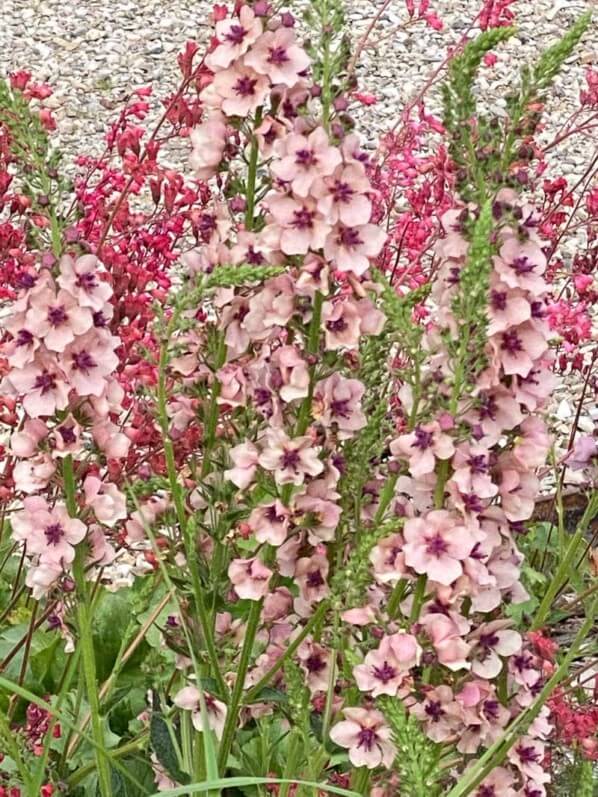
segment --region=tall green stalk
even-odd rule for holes
[[[85,575],[86,542],[84,540],[77,548],[73,565],[73,574],[78,594],[77,617],[79,632],[79,640],[87,698],[90,709],[93,738],[97,746],[94,750],[98,776],[98,784],[102,797],[112,797],[111,774],[109,762],[103,753],[104,741],[103,725],[98,690],[97,674],[92,632],[92,617],[90,609],[90,597]],[[75,494],[75,485],[72,456],[68,455],[63,461],[63,475],[66,505],[70,517],[77,517],[77,506]]]

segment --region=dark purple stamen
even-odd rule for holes
[[[55,523],[45,527],[44,531],[46,539],[49,545],[54,545],[58,544],[64,535],[64,530],[59,523]]]

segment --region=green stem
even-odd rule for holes
[[[413,602],[410,614],[410,623],[413,623],[417,621],[425,595],[426,586],[427,582],[427,578],[425,574],[421,574],[418,578],[414,595]]]
[[[370,770],[365,767],[360,767],[354,771],[351,783],[351,788],[362,796],[367,794],[370,777]]]
[[[598,507],[598,492],[591,497],[583,516],[566,550],[543,598],[534,618],[531,630],[537,630],[542,626],[551,609],[556,596],[566,581],[576,553],[584,538],[585,532]]]
[[[173,445],[168,432],[168,424],[166,386],[167,342],[162,347],[159,364],[158,393],[158,414],[163,440],[168,479],[178,521],[183,539],[187,561],[190,569],[195,602],[199,617],[201,628],[213,675],[217,682],[223,695],[228,695],[228,688],[220,671],[218,654],[216,648],[209,614],[204,597],[204,592],[199,575],[196,558],[197,553],[188,533],[187,513],[182,488],[178,480],[176,462]]]
[[[90,608],[90,601],[85,574],[85,563],[87,544],[85,540],[77,546],[72,570],[79,598],[77,612],[83,670],[88,703],[90,709],[93,738],[97,745],[95,753],[99,787],[102,797],[111,797],[111,772],[109,762],[103,754],[104,739],[103,724],[100,708]],[[63,476],[66,505],[70,517],[77,517],[77,506],[75,492],[75,481],[72,457],[69,455],[63,459]]]
[[[243,647],[237,668],[236,677],[219,748],[218,763],[220,772],[225,771],[237,726],[238,715],[246,677],[260,618],[263,600],[252,602],[247,622]]]
[[[301,733],[296,727],[291,732],[287,752],[287,757],[283,774],[283,779],[289,781],[295,776],[301,775],[296,770],[299,760]],[[279,797],[288,797],[291,785],[290,781],[282,784],[280,788]]]
[[[398,581],[393,590],[387,606],[387,612],[390,619],[393,619],[405,594],[406,588],[408,583],[406,579],[403,578]]]

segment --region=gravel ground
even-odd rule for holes
[[[56,89],[49,101],[58,122],[58,138],[67,163],[80,151],[101,151],[106,122],[129,90],[154,82],[161,97],[174,88],[179,78],[175,56],[187,39],[206,42],[210,31],[209,14],[213,3],[206,0],[60,0],[0,0],[0,75],[19,68],[29,68],[37,79],[46,80]],[[420,24],[404,28],[406,16],[403,0],[395,0],[386,8],[362,53],[357,70],[361,89],[377,95],[377,105],[359,110],[358,129],[372,147],[379,133],[394,125],[404,104],[413,97],[443,60],[448,46],[456,42],[480,7],[482,0],[432,0],[431,5],[445,21],[445,29],[437,32]],[[518,31],[499,51],[496,66],[483,69],[479,79],[479,95],[499,115],[504,107],[504,96],[512,86],[522,62],[536,59],[539,51],[554,42],[579,15],[596,4],[596,0],[519,0],[516,5]],[[598,60],[596,29],[588,34],[556,80],[551,96],[546,134],[548,141],[576,106],[586,66]],[[589,137],[577,137],[553,151],[561,172],[574,184],[592,159],[595,142]],[[345,0],[352,36],[357,42],[382,4],[383,0]],[[563,385],[555,397],[555,425],[565,431],[572,421],[579,384]],[[588,408],[579,421],[583,431],[589,432],[598,417],[596,408]],[[288,5],[294,11],[309,4],[306,0],[291,0]],[[431,96],[429,109],[438,108],[438,94]],[[158,101],[154,99],[153,116],[159,112]]]

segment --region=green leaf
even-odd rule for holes
[[[325,783],[319,783],[312,781],[281,779],[274,779],[259,777],[236,777],[218,779],[191,784],[178,788],[154,793],[151,797],[182,797],[187,795],[205,793],[213,790],[256,785],[281,784],[285,783],[308,787],[341,797],[363,797],[355,792]]]
[[[169,729],[168,724],[164,718],[160,713],[154,712],[151,717],[150,724],[150,742],[153,749],[159,762],[164,768],[169,776],[175,781],[184,785],[188,784],[190,780],[188,773],[184,772],[180,769],[178,758]]]
[[[283,691],[270,687],[266,686],[256,695],[252,697],[252,703],[266,702],[283,703],[288,703],[289,701],[288,695]]]

